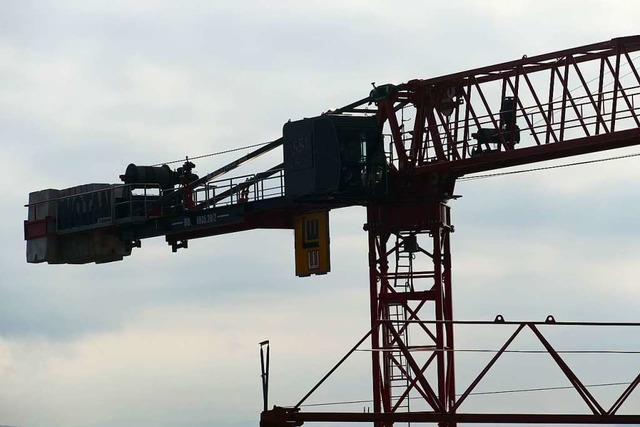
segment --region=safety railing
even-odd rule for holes
[[[114,195],[114,217],[116,223],[138,222],[142,222],[146,220],[150,217],[161,216],[161,208],[155,204],[162,194],[162,190],[158,184],[129,184],[117,187],[122,193],[118,196]]]
[[[194,202],[206,209],[210,208],[234,205],[281,197],[285,196],[284,179],[283,169],[280,169],[270,176],[264,177],[254,174],[245,175],[208,182],[202,187],[196,189],[193,193]]]

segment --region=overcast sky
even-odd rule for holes
[[[632,1],[269,1],[174,1],[0,0],[0,167],[6,178],[3,186],[0,261],[0,424],[23,426],[157,427],[256,426],[261,406],[258,341],[272,341],[272,404],[293,404],[367,331],[368,315],[366,235],[363,231],[364,209],[354,208],[331,212],[332,273],[324,277],[295,279],[291,231],[255,231],[190,242],[189,249],[173,254],[162,238],[149,240],[121,263],[77,266],[27,265],[22,223],[29,191],[95,182],[116,182],[129,163],[153,164],[276,139],[286,120],[312,116],[367,96],[371,85],[430,77],[637,33],[640,3]],[[549,313],[561,320],[638,321],[640,232],[639,158],[460,183],[456,191],[464,197],[451,203],[456,231],[453,238],[455,315],[457,319],[492,320],[499,313],[512,320],[543,320]],[[550,363],[515,357],[502,376],[490,377],[483,390],[567,385]],[[317,402],[371,398],[368,355],[360,352],[313,400]],[[637,331],[569,331],[556,337],[559,348],[639,349]],[[638,373],[639,359],[613,355],[608,359],[574,360],[586,383],[629,381]],[[525,397],[524,410],[547,408],[585,411],[573,396],[558,393]],[[461,331],[461,346],[497,348],[502,333]],[[467,380],[485,358],[459,357],[460,382]],[[505,400],[476,397],[467,410],[501,410]],[[198,173],[207,173],[234,157],[218,156],[196,161]],[[627,412],[640,412],[638,391],[627,403]],[[362,411],[362,405],[343,409]]]

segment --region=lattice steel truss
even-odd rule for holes
[[[526,327],[535,334],[584,400],[592,414],[463,414],[458,410],[477,382],[472,383],[460,398],[456,399],[450,236],[452,229],[447,201],[453,197],[456,179],[467,174],[640,144],[640,76],[634,55],[640,48],[640,36],[633,36],[521,59],[440,77],[375,87],[368,97],[337,110],[331,114],[376,115],[389,141],[390,198],[368,204],[366,229],[368,233],[372,358],[373,412],[369,414],[337,413],[302,413],[298,407],[263,412],[263,426],[299,425],[311,421],[368,421],[380,427],[400,422],[436,422],[443,426],[453,426],[459,422],[491,423],[640,423],[640,415],[618,415],[617,410],[639,384],[640,376],[636,377],[612,407],[606,410],[599,404],[532,322],[520,325],[513,337]],[[501,353],[485,369],[490,369]],[[421,348],[420,356],[411,350]]]

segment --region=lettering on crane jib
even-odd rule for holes
[[[196,225],[203,225],[212,224],[217,222],[217,217],[216,213],[211,213],[195,216],[195,218],[187,217],[183,217],[183,227],[190,227]]]
[[[57,226],[59,230],[70,229],[70,228],[88,226],[96,224],[107,224],[112,222],[112,193],[111,189],[105,189],[103,190],[90,192],[69,197],[65,197],[58,200],[57,211]]]

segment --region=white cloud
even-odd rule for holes
[[[21,221],[28,192],[48,187],[62,188],[86,182],[115,182],[129,162],[152,164],[278,138],[284,121],[313,115],[367,96],[370,81],[381,83],[428,77],[606,39],[635,31],[638,6],[631,2],[471,2],[433,4],[421,2],[187,2],[4,2],[0,8],[0,134],[3,148],[0,166],[6,178],[0,264],[0,377],[0,423],[30,427],[42,425],[189,425],[200,427],[223,419],[239,426],[255,425],[261,404],[257,342],[272,339],[272,403],[287,404],[303,393],[368,329],[368,279],[364,209],[356,208],[332,213],[332,273],[325,277],[294,279],[291,232],[257,231],[190,242],[190,249],[174,255],[161,239],[147,241],[122,263],[97,266],[26,266]],[[546,314],[590,320],[634,319],[637,303],[634,235],[638,204],[633,195],[638,174],[634,159],[459,184],[463,199],[452,203],[457,230],[453,237],[455,314],[460,318],[504,316],[541,320]],[[318,400],[370,397],[367,352],[319,392]],[[217,156],[197,162],[200,174],[213,170],[226,160]],[[541,373],[535,380],[543,386],[553,379]],[[271,167],[272,157],[259,164]],[[495,388],[505,376],[495,376]],[[474,369],[461,367],[466,376]]]
[[[94,334],[72,342],[54,343],[17,340],[3,343],[1,349],[4,384],[3,403],[4,408],[20,407],[17,398],[40,410],[21,414],[22,423],[28,425],[43,425],[53,422],[66,425],[88,425],[110,416],[173,420],[205,418],[209,415],[219,413],[220,421],[241,417],[260,407],[258,343],[267,337],[272,343],[272,380],[274,387],[274,399],[291,399],[292,392],[300,396],[364,331],[366,308],[360,314],[350,309],[335,310],[334,301],[357,303],[363,295],[340,291],[316,292],[314,299],[262,297],[225,307],[209,308],[198,306],[158,306],[141,311],[120,331]],[[326,323],[326,311],[332,306],[332,320],[341,323],[340,334]],[[295,385],[285,380],[293,371],[297,379]],[[25,376],[33,377],[33,381],[23,382]],[[282,390],[283,378],[288,386]]]

